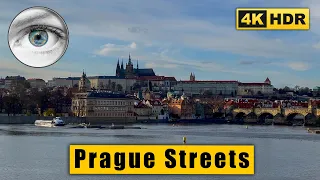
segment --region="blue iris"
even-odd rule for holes
[[[40,30],[36,30],[32,31],[29,35],[29,40],[31,44],[37,47],[40,47],[46,44],[48,40],[48,35],[46,31]]]

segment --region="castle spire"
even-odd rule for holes
[[[120,68],[119,59],[118,57],[117,68],[118,70]]]
[[[124,69],[123,62],[123,58],[122,60],[121,67],[122,71]]]
[[[131,56],[129,52],[129,60],[128,65],[131,65],[132,64],[131,60]]]

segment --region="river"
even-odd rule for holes
[[[187,180],[219,179],[224,180],[230,179],[239,180],[249,180],[253,179],[268,180],[299,180],[305,179],[312,180],[320,179],[320,135],[312,134],[308,133],[304,127],[264,126],[249,126],[248,129],[243,125],[181,125],[177,126],[163,125],[135,125],[146,129],[107,130],[85,129],[70,129],[65,127],[51,128],[36,127],[31,125],[0,125],[0,179],[3,180],[70,180],[103,180],[129,180],[133,179],[142,180],[158,179]],[[69,144],[77,143],[78,144],[94,143],[115,144],[182,144],[182,137],[186,135],[188,144],[255,144],[255,175],[247,176],[236,176],[228,175],[224,176],[210,175],[95,175],[69,175],[69,163],[68,150]]]

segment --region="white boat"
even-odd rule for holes
[[[35,122],[35,126],[51,127],[62,126],[66,125],[65,124],[63,120],[59,117],[55,117],[54,119],[50,121],[51,120],[36,120]]]

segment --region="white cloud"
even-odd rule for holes
[[[135,51],[137,48],[137,44],[134,42],[130,43],[132,44],[126,45],[118,45],[109,43],[104,45],[100,47],[100,49],[95,52],[95,54],[103,56],[108,56],[118,54],[122,54],[122,56],[125,52],[125,54],[129,52]]]
[[[179,66],[176,64],[163,63],[165,64],[160,63],[148,62],[145,64],[146,69],[147,68],[166,68],[173,69],[171,68],[176,68]]]
[[[310,67],[308,63],[300,62],[292,62],[288,63],[288,66],[292,69],[298,71],[305,71],[309,69]]]
[[[115,12],[115,8],[110,9],[110,11],[103,12],[90,12],[86,13],[91,19],[98,19],[95,21],[82,21],[69,23],[70,31],[74,34],[80,35],[101,37],[125,41],[133,41],[139,44],[151,44],[155,46],[160,46],[173,45],[192,48],[233,53],[243,55],[266,57],[294,58],[302,57],[313,52],[312,45],[306,46],[300,44],[300,42],[292,43],[276,37],[274,39],[261,37],[259,33],[253,32],[236,31],[234,27],[218,24],[214,20],[209,21],[193,18],[189,16],[184,16],[179,12],[184,8],[175,3],[155,1],[151,4],[147,4],[142,1],[137,1],[140,3],[139,10],[132,10],[130,6],[126,6],[126,11],[119,11]],[[156,18],[145,10],[150,7],[153,11],[164,10],[163,15]],[[131,27],[142,29],[146,29],[148,33],[133,33],[129,31]],[[111,2],[109,7],[118,7],[120,5]],[[271,4],[275,5],[279,2],[272,1]],[[264,2],[258,1],[262,4]]]
[[[315,44],[312,46],[316,49],[320,49],[320,42]]]

